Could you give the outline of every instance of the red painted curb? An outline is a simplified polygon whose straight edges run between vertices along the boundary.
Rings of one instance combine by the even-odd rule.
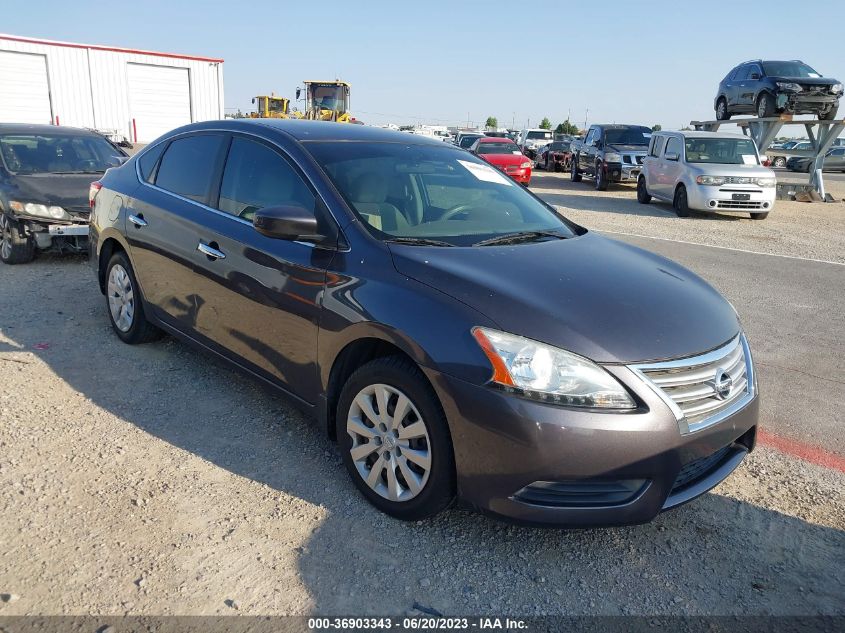
[[[757,438],[760,443],[773,448],[781,452],[795,456],[818,465],[845,473],[845,458],[820,448],[807,444],[775,435],[763,430],[758,430]]]

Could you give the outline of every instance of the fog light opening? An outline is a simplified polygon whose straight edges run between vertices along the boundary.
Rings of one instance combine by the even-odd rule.
[[[717,204],[718,203],[714,200],[710,200],[708,203],[708,206],[712,208],[715,208]]]
[[[763,206],[764,209],[768,209],[770,207],[770,203],[766,202],[764,202],[762,206]]]

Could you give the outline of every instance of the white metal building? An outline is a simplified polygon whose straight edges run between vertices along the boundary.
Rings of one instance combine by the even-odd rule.
[[[39,123],[91,128],[124,136],[134,142],[146,143],[171,129],[191,122],[224,118],[223,63],[221,59],[43,40],[0,34],[0,122]]]

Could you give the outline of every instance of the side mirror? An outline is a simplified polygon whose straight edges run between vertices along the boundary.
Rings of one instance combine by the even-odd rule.
[[[313,212],[299,206],[273,206],[262,208],[255,212],[253,219],[253,225],[256,231],[270,238],[292,241],[300,241],[319,242],[324,237],[318,234],[317,220]]]
[[[675,152],[669,152],[665,154],[665,156],[666,160],[673,161],[678,161],[679,159],[679,153]]]
[[[760,79],[760,75],[757,73],[751,73],[750,78],[750,80],[758,80]]]
[[[602,143],[601,139],[597,139],[594,144],[597,149],[601,150],[603,146],[603,141]]]

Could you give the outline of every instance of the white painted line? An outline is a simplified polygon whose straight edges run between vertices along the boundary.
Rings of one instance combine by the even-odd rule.
[[[603,233],[621,235],[647,239],[674,242],[690,245],[721,249],[758,255],[762,255],[806,261],[834,265],[845,266],[845,262],[839,262],[779,254],[756,251],[731,247],[727,247],[681,240],[672,239],[632,233],[606,230],[596,230],[596,232]]]

